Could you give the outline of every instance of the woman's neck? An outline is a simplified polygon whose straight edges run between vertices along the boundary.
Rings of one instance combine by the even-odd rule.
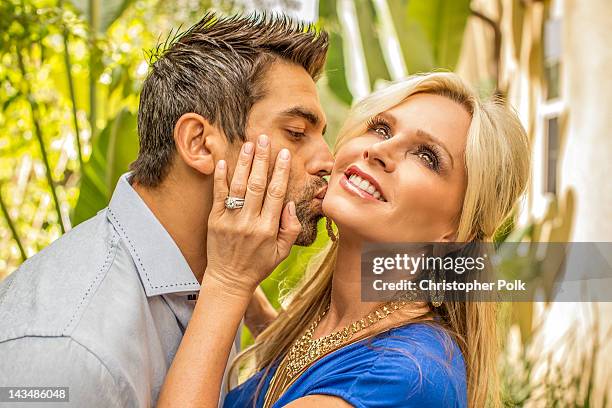
[[[317,327],[315,337],[321,337],[343,328],[364,317],[383,302],[363,302],[361,298],[361,255],[363,240],[353,240],[345,235],[339,242],[335,268],[332,280],[331,300],[329,310]],[[401,322],[421,315],[429,310],[426,303],[416,303],[408,305],[399,312],[388,318],[374,329],[379,332],[382,328],[396,326]]]
[[[361,253],[363,241],[344,237],[339,241],[337,253],[336,264],[332,280],[331,300],[329,310],[316,329],[316,337],[324,336],[335,331],[342,329],[353,322],[362,318],[372,311],[379,303],[361,301]]]
[[[336,262],[336,266],[332,280],[331,302],[327,320],[331,323],[341,324],[343,323],[348,324],[362,317],[370,312],[378,304],[369,302],[361,302],[361,253],[363,242],[360,240],[343,239],[339,242]]]

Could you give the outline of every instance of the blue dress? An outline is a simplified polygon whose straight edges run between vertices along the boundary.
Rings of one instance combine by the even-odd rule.
[[[308,395],[321,394],[339,397],[356,408],[399,407],[467,407],[466,375],[464,359],[458,346],[444,330],[426,323],[415,323],[396,328],[345,346],[316,361],[294,382],[272,407],[280,408],[295,400]],[[227,394],[223,407],[252,407],[255,392],[265,370],[264,369]],[[266,376],[255,407],[262,407],[265,395],[276,366]]]

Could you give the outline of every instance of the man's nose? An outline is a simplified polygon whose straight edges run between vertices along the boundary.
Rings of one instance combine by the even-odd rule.
[[[312,152],[311,159],[306,161],[306,171],[310,174],[321,177],[331,174],[333,166],[334,160],[328,145],[322,137],[321,140],[317,141]]]

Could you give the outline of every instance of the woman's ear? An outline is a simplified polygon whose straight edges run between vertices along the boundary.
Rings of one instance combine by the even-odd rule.
[[[213,156],[219,158],[224,138],[220,131],[201,115],[194,113],[186,113],[179,118],[175,125],[173,135],[177,152],[185,164],[197,171],[203,174],[212,175],[215,167],[215,161]]]

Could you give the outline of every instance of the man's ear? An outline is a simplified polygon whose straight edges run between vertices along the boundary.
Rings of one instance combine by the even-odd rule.
[[[213,174],[215,166],[214,156],[219,158],[223,147],[222,143],[224,139],[219,130],[201,115],[194,113],[186,113],[181,116],[175,124],[173,137],[178,154],[185,163],[197,171],[203,174],[209,175]]]

